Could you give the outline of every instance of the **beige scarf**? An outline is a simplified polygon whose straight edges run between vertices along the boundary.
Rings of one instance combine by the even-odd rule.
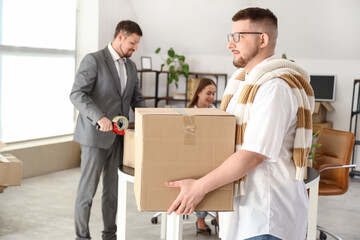
[[[253,103],[258,88],[265,82],[274,78],[279,78],[284,80],[291,88],[297,99],[298,104],[297,123],[293,152],[293,160],[296,167],[296,180],[303,180],[306,174],[307,161],[307,157],[309,153],[311,144],[312,128],[312,115],[314,107],[314,93],[309,80],[309,74],[305,71],[289,60],[281,59],[274,59],[266,62],[254,69],[248,82],[242,89],[233,114],[235,115],[237,124],[236,127],[236,149],[240,149],[241,145],[243,144],[245,131],[249,117],[250,109]],[[238,76],[230,80],[225,90],[220,109],[225,111],[231,99],[234,95],[239,87],[239,81],[245,81],[245,70],[242,70]],[[246,176],[235,182],[234,196],[239,196],[244,194],[244,183]]]

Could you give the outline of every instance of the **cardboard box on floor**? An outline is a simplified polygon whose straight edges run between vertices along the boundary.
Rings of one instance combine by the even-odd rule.
[[[124,146],[123,161],[123,165],[133,168],[135,168],[135,133],[133,129],[127,129],[125,130],[124,141]]]
[[[236,121],[234,116],[218,109],[190,108],[136,108],[135,113],[135,179],[134,188],[138,211],[166,211],[179,194],[179,188],[167,188],[164,182],[190,178],[198,179],[217,167],[233,153],[235,148],[235,133]],[[230,183],[206,195],[204,199],[197,206],[196,211],[233,211],[233,183]]]
[[[321,123],[326,121],[326,113],[334,111],[334,109],[330,103],[322,101],[323,102],[315,102],[314,112],[312,116],[313,123]]]
[[[8,146],[4,143],[0,141],[0,149],[1,147],[5,147]]]
[[[0,186],[16,186],[21,185],[22,177],[23,163],[14,156],[11,154],[0,154]]]

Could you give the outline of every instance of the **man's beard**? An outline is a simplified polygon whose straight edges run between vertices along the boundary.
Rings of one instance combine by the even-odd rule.
[[[236,60],[234,58],[233,63],[233,65],[238,68],[243,68],[247,65],[246,64],[243,60],[243,59],[240,58]]]
[[[239,57],[238,59],[234,59],[233,61],[233,65],[238,68],[242,68],[246,67],[246,66],[259,52],[259,50],[257,49],[253,51],[249,56],[245,58]]]
[[[130,58],[132,55],[134,51],[130,52],[130,50],[128,51],[123,55],[127,58]]]

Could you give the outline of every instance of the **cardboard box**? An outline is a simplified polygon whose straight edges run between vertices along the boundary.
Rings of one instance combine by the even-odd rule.
[[[179,188],[167,188],[164,182],[190,178],[198,179],[217,167],[233,153],[235,148],[235,129],[236,121],[234,116],[218,109],[192,108],[136,108],[135,113],[135,142],[136,146],[135,159],[135,179],[134,188],[138,211],[166,211],[179,194]],[[230,183],[206,195],[204,199],[197,206],[196,211],[233,211],[233,183]]]
[[[0,149],[2,147],[6,147],[8,145],[4,144],[6,143],[0,142]]]
[[[313,123],[313,134],[314,134],[320,130],[324,128],[332,129],[333,127],[333,122],[323,122],[321,123]]]
[[[334,111],[334,109],[331,105],[330,103],[326,102],[315,102],[314,112],[312,116],[312,119],[313,123],[321,123],[326,121],[326,113]]]
[[[133,129],[127,129],[125,130],[124,141],[124,146],[123,161],[123,165],[133,168],[135,168],[135,133]]]
[[[14,156],[10,154],[0,154],[0,186],[16,186],[21,185],[22,177],[23,163]]]

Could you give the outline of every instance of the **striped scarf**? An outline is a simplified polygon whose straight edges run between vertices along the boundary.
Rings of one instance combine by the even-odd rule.
[[[243,143],[245,130],[250,116],[250,109],[253,103],[257,91],[261,85],[269,80],[276,78],[282,79],[290,86],[292,91],[295,95],[298,103],[297,122],[293,152],[293,160],[296,167],[296,180],[303,180],[306,175],[307,159],[310,150],[312,135],[312,114],[314,107],[314,93],[310,84],[308,73],[289,60],[281,59],[274,59],[266,62],[255,69],[247,83],[242,89],[233,114],[236,116],[236,150],[240,149]],[[231,99],[237,91],[240,81],[245,81],[245,70],[242,70],[238,76],[230,80],[224,92],[221,104],[220,109],[225,111]],[[244,194],[244,183],[247,177],[246,176],[235,182],[234,196],[239,196]]]

